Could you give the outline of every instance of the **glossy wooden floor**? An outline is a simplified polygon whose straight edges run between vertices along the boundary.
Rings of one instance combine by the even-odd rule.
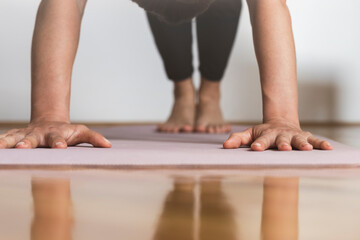
[[[90,240],[94,239],[155,240],[234,240],[241,239],[294,240],[298,239],[311,240],[343,240],[360,239],[360,169],[353,169],[248,169],[226,170],[155,169],[151,170],[70,169],[66,170],[26,169],[0,169],[0,239],[9,240],[31,239],[36,240]],[[337,135],[341,141],[355,146],[360,143],[360,138],[353,133],[360,130],[356,128],[349,132],[338,130]],[[337,132],[330,128],[328,137],[337,138],[329,135]],[[323,136],[326,129],[318,129]]]

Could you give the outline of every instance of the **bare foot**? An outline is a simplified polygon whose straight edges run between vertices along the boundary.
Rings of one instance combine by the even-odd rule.
[[[158,126],[158,131],[163,132],[173,133],[184,132],[193,132],[194,128],[195,108],[195,92],[191,77],[190,78],[179,82],[174,83],[174,103],[172,111],[170,116],[165,123]]]
[[[207,80],[203,78],[201,82],[201,86],[199,92],[199,102],[197,106],[196,119],[196,132],[207,133],[225,133],[230,132],[231,128],[230,125],[226,124],[223,119],[220,104],[220,82],[214,82]]]

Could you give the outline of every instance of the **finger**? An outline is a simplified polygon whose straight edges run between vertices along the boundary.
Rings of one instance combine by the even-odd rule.
[[[47,145],[52,148],[64,149],[67,148],[67,144],[64,138],[58,133],[52,132],[54,133],[49,133],[47,137]]]
[[[309,151],[313,149],[313,147],[312,145],[308,143],[307,139],[308,138],[302,135],[299,134],[294,136],[293,137],[291,141],[291,145],[298,149],[299,150],[305,151]]]
[[[102,135],[89,129],[87,129],[80,133],[76,138],[71,140],[72,141],[68,141],[68,145],[76,145],[82,143],[89,143],[96,147],[110,148],[112,146],[110,142]]]
[[[263,135],[254,140],[254,141],[251,145],[251,149],[254,151],[265,151],[265,150],[275,146],[275,144],[276,136],[273,134],[266,134],[264,135]]]
[[[275,143],[278,149],[278,150],[283,151],[290,151],[292,150],[291,143],[291,139],[290,135],[280,134],[281,135],[277,136]]]
[[[111,148],[112,146],[109,140],[108,140],[102,135],[96,132],[90,130],[88,138],[88,142],[92,144],[95,147]]]
[[[250,128],[242,132],[236,133],[231,134],[229,138],[224,142],[223,147],[226,149],[231,149],[238,148],[241,146],[248,145],[251,143],[252,139],[252,134],[251,136],[252,129]]]
[[[17,143],[15,147],[18,148],[24,149],[37,148],[40,144],[40,135],[32,133],[27,135]]]
[[[310,136],[307,140],[309,144],[310,144],[314,147],[313,148],[317,149],[328,150],[333,150],[333,148],[329,142],[327,141],[322,140],[317,138],[313,136]]]
[[[0,139],[0,149],[9,148],[13,148],[18,142],[20,140],[24,137],[24,134],[7,134],[6,136]]]

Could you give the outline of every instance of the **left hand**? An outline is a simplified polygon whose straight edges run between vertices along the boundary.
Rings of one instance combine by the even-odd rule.
[[[332,150],[333,148],[329,142],[317,138],[309,132],[305,132],[296,124],[284,121],[272,121],[249,128],[242,132],[234,133],[224,142],[223,147],[226,149],[231,149],[238,148],[241,146],[251,146],[252,151],[263,151],[272,148],[276,148],[281,151],[290,151],[294,148],[300,150],[307,151],[315,149],[328,150]]]

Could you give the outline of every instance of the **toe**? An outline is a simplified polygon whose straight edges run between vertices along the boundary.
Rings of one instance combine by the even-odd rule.
[[[157,131],[160,132],[164,132],[165,130],[166,125],[164,124],[159,124],[157,127]]]
[[[211,125],[212,126],[208,126],[207,129],[207,133],[215,133],[216,129],[216,127],[215,127]]]
[[[205,126],[203,125],[198,125],[196,128],[196,132],[201,133],[205,133],[207,130]]]
[[[223,133],[223,127],[221,125],[217,125],[215,128],[215,132],[218,133]]]
[[[170,129],[169,130],[169,126],[165,125],[164,125],[162,129],[162,132],[168,133]]]
[[[179,133],[179,130],[180,128],[176,126],[175,126],[171,129],[171,133]]]
[[[231,126],[229,125],[225,125],[225,132],[228,133],[231,131]]]
[[[179,130],[182,132],[188,133],[193,132],[193,127],[190,125],[185,125]]]

